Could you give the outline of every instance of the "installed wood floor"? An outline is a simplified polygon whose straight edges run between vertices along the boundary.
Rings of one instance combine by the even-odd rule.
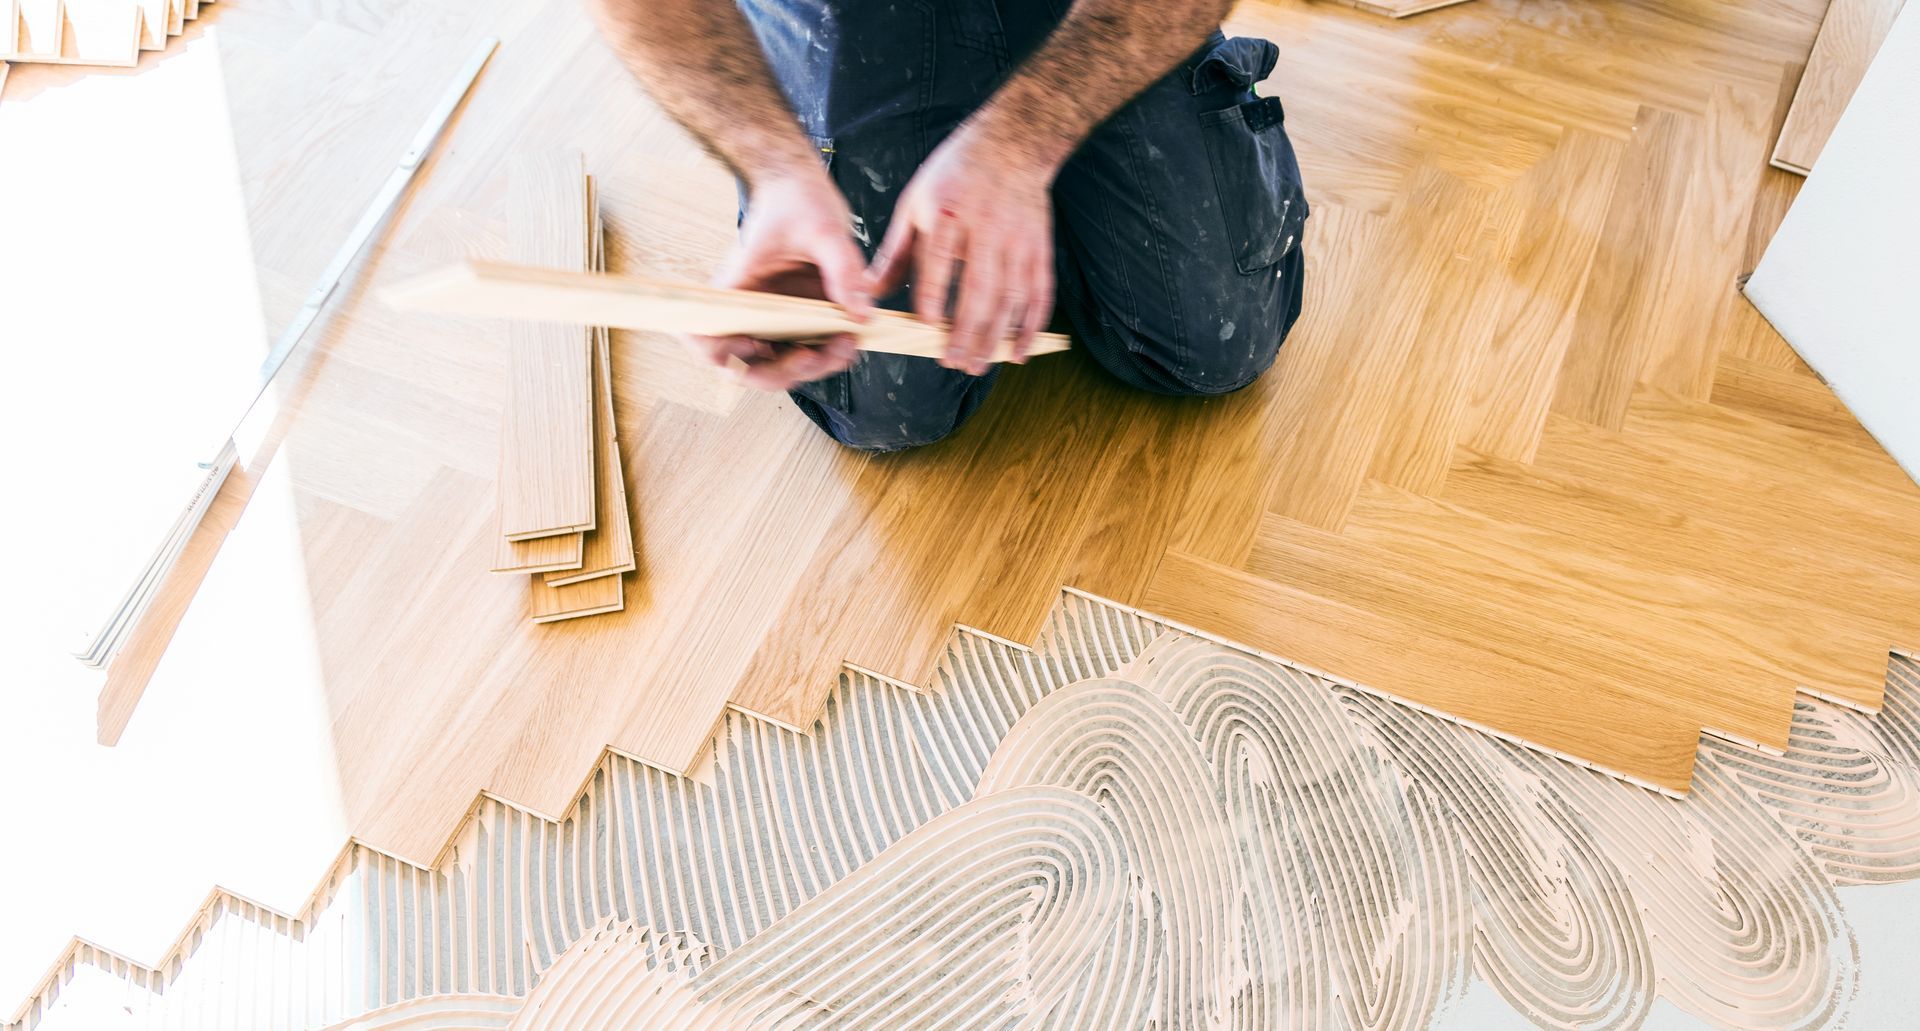
[[[1822,14],[1823,0],[1476,1],[1396,22],[1330,3],[1248,2],[1228,28],[1277,40],[1283,56],[1269,91],[1284,97],[1312,201],[1308,311],[1273,372],[1241,395],[1174,401],[1126,392],[1075,353],[1012,370],[966,430],[935,448],[878,459],[838,450],[781,397],[743,393],[712,379],[661,337],[613,334],[619,432],[643,572],[627,579],[624,611],[542,627],[527,622],[524,577],[491,574],[496,440],[506,360],[502,325],[393,313],[374,299],[376,288],[462,257],[505,258],[505,164],[514,153],[579,148],[601,193],[611,269],[704,278],[731,241],[735,200],[730,180],[630,84],[573,1],[317,5],[235,0],[218,8],[269,316],[281,323],[476,36],[495,32],[505,43],[388,238],[289,386],[275,463],[294,491],[306,576],[247,588],[307,595],[346,822],[367,844],[430,862],[480,789],[558,815],[607,745],[674,770],[695,765],[725,704],[806,727],[844,662],[919,683],[955,622],[1028,642],[1062,583],[1088,590],[1671,789],[1685,789],[1700,731],[1784,746],[1796,687],[1872,708],[1891,645],[1920,646],[1920,495],[1735,292],[1799,182],[1766,166],[1775,133]],[[160,659],[155,677],[272,678],[260,668],[176,670]],[[191,611],[180,635],[217,635]],[[311,101],[298,125],[269,112]],[[21,69],[8,100],[37,88]],[[124,719],[126,684],[108,693]]]

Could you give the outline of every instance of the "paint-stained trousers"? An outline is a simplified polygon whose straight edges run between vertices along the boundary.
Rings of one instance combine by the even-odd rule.
[[[1247,37],[1227,39],[1216,30],[1201,48],[1098,127],[1063,168],[1054,185],[1057,297],[1077,340],[1110,374],[1139,389],[1178,396],[1222,394],[1244,387],[1267,369],[1302,308],[1302,237],[1308,210],[1279,98],[1255,96],[1254,85],[1272,71],[1279,53],[1271,42]],[[1052,30],[1071,0],[739,0],[802,126],[819,147],[835,183],[846,195],[868,257],[884,237],[896,199],[918,166]],[[851,447],[882,452],[924,445],[950,434],[978,408],[994,385],[997,369],[976,378],[921,358],[863,352],[851,370],[794,390],[794,401],[833,438]],[[910,310],[908,289],[881,300],[883,307]]]

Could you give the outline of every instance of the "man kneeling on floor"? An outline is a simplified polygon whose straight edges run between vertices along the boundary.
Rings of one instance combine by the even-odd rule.
[[[1303,303],[1302,235],[1308,211],[1279,99],[1254,92],[1278,59],[1272,42],[1218,32],[1228,0],[737,0],[593,0],[606,34],[656,100],[737,174],[742,198],[739,242],[715,280],[718,285],[829,298],[860,319],[877,302],[953,328],[941,360],[855,351],[850,337],[809,346],[730,338],[696,338],[716,362],[743,359],[749,384],[783,390],[827,433],[849,447],[885,452],[926,444],[950,434],[983,403],[997,376],[987,359],[1008,336],[1021,357],[1059,301],[1079,342],[1108,372],[1138,389],[1174,395],[1218,395],[1244,387],[1269,367]]]

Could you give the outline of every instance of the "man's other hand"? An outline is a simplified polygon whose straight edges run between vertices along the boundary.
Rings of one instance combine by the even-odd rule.
[[[863,256],[851,237],[851,213],[844,199],[823,174],[800,173],[755,184],[739,243],[713,280],[715,286],[771,292],[829,300],[841,306],[855,321],[865,321],[872,309]],[[736,357],[746,364],[739,377],[744,384],[768,390],[787,390],[800,383],[822,379],[849,368],[858,354],[853,336],[843,334],[820,341],[804,343],[769,341],[740,336],[688,336],[687,341],[721,367]]]
[[[1013,360],[1022,362],[1052,311],[1054,285],[1051,184],[1053,171],[1010,146],[996,144],[974,128],[964,126],[936,148],[904,188],[871,269],[875,294],[886,294],[913,277],[915,315],[933,325],[951,321],[952,333],[941,365],[982,375],[1003,339],[1014,338]]]

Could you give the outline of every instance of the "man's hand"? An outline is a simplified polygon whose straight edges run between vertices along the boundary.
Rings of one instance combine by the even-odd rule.
[[[715,286],[765,291],[830,300],[840,305],[856,321],[865,321],[871,309],[864,260],[850,233],[851,215],[844,198],[824,175],[799,174],[766,181],[753,188],[740,242],[712,282]],[[773,342],[739,336],[717,337],[693,336],[686,339],[722,367],[733,357],[746,362],[741,382],[767,390],[787,390],[800,383],[821,379],[849,368],[857,355],[854,337],[844,334],[813,343]]]
[[[1052,312],[1054,283],[1050,186],[1056,168],[989,139],[985,133],[964,125],[933,152],[904,188],[871,269],[875,293],[885,294],[913,276],[915,314],[933,325],[948,321],[950,292],[959,285],[951,310],[952,334],[941,365],[981,376],[1004,338],[1014,336],[1014,360],[1021,362]]]

